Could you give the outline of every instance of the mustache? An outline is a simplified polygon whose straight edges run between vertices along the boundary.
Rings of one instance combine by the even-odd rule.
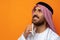
[[[36,15],[34,15],[33,18],[35,17],[40,18]]]

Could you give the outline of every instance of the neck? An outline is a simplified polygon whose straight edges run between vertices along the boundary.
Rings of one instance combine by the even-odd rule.
[[[36,27],[36,31],[34,32],[39,33],[40,33],[46,30],[47,27],[45,22],[44,24],[38,27],[39,26],[34,26]]]

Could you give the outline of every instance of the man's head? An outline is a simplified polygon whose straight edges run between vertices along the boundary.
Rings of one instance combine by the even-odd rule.
[[[44,24],[45,20],[44,16],[40,8],[40,7],[37,6],[37,7],[33,9],[34,13],[32,16],[33,16],[32,21],[35,25],[39,26],[43,24]]]
[[[52,15],[53,13],[53,9],[47,4],[43,2],[38,2],[34,8],[33,11],[32,18],[32,22],[37,26],[43,25],[44,23],[45,21],[46,23],[46,20],[44,16],[44,14],[40,7],[40,6],[37,5],[41,5],[45,7],[50,11],[51,11]]]

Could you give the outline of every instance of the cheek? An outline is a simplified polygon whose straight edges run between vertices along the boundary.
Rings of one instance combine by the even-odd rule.
[[[34,14],[34,12],[32,12],[32,17]]]
[[[43,20],[44,18],[43,14],[42,16],[41,14],[39,17],[40,20]]]
[[[43,15],[44,14],[40,13],[38,14],[39,18],[43,17]]]
[[[34,14],[34,11],[32,11],[32,14]]]
[[[32,18],[34,15],[35,14],[32,14]]]

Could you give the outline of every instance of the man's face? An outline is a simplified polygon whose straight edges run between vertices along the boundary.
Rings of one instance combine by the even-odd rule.
[[[33,11],[35,12],[32,14],[32,22],[37,25],[38,24],[40,24],[45,21],[45,19],[41,10],[40,7],[36,7]]]

